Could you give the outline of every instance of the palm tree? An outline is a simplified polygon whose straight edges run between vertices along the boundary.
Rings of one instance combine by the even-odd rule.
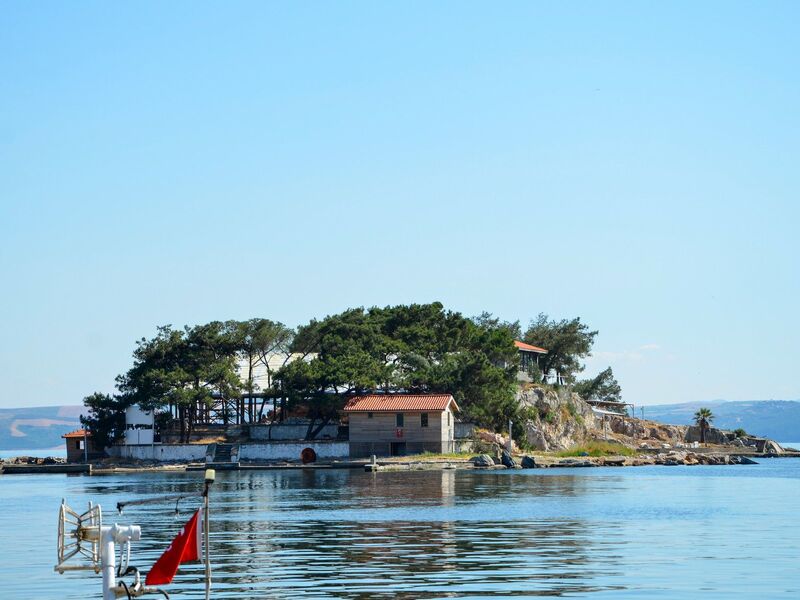
[[[700,408],[694,415],[695,424],[700,428],[700,442],[705,444],[705,437],[706,431],[710,428],[710,424],[713,420],[714,416],[710,409],[706,408]]]

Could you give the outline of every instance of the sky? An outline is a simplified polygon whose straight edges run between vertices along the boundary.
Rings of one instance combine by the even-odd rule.
[[[136,339],[154,335],[157,326],[264,317],[294,326],[350,307],[436,301],[470,316],[484,311],[525,324],[542,311],[558,319],[578,316],[599,332],[586,376],[611,366],[623,388],[623,400],[641,405],[716,399],[799,399],[798,352],[800,137],[800,4],[793,2],[306,2],[34,3],[9,1],[0,6],[0,346],[0,407],[76,404],[93,391],[113,392],[114,376],[128,369]]]

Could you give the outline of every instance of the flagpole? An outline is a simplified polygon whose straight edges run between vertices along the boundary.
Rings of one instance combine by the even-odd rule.
[[[206,469],[205,474],[205,486],[203,494],[204,502],[203,527],[204,535],[205,557],[205,566],[206,600],[210,599],[211,576],[210,561],[209,536],[209,495],[210,485],[215,481],[215,473],[214,469]]]

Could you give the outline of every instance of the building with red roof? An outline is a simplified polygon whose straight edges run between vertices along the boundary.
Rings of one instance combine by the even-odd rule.
[[[91,432],[83,429],[79,429],[67,433],[61,436],[65,440],[67,456],[67,462],[74,463],[83,463],[89,460],[104,456],[104,453],[96,448],[93,441]]]
[[[460,410],[451,394],[372,394],[352,398],[344,408],[344,412],[349,418],[349,445],[351,457],[380,456],[399,456],[424,452],[447,453],[455,451],[455,412]]]
[[[539,368],[539,360],[541,356],[548,353],[546,349],[520,341],[513,341],[519,353],[518,380],[524,382],[532,382],[530,374],[534,367]]]

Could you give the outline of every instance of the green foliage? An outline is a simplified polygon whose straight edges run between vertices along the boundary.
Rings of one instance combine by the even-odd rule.
[[[292,403],[309,405],[311,418],[330,419],[337,415],[348,397],[369,392],[451,393],[467,417],[482,425],[501,429],[509,418],[514,418],[518,409],[514,394],[517,354],[509,327],[489,319],[477,323],[455,312],[446,311],[440,303],[352,309],[312,322],[298,330],[292,350],[309,354],[310,360],[289,363],[276,376]]]
[[[590,331],[587,325],[581,322],[579,318],[558,321],[552,320],[546,315],[541,313],[530,324],[524,335],[525,342],[547,349],[548,353],[540,356],[540,367],[545,374],[553,370],[558,372],[568,381],[574,381],[575,375],[584,369],[580,361],[590,354],[597,331]]]
[[[707,408],[701,408],[695,412],[694,417],[693,417],[696,425],[702,428],[707,428],[714,419],[715,418],[711,410]]]
[[[556,419],[556,414],[548,409],[542,408],[539,411],[539,419],[549,424],[555,423]]]
[[[231,321],[225,324],[232,336],[236,351],[245,363],[247,370],[244,390],[251,394],[259,390],[253,379],[253,371],[257,366],[262,365],[267,373],[269,387],[274,373],[269,359],[276,355],[282,355],[285,363],[290,355],[289,351],[294,335],[294,331],[280,322],[275,322],[268,319],[259,318],[241,322]]]
[[[473,322],[480,327],[487,329],[506,329],[513,340],[519,340],[522,336],[522,332],[520,323],[518,320],[513,322],[503,321],[495,317],[490,313],[485,311],[479,315],[472,318]]]
[[[91,432],[96,448],[103,448],[109,447],[122,438],[125,430],[125,410],[129,405],[122,398],[97,392],[84,398],[83,403],[88,410],[88,416],[81,415],[80,420],[81,424]]]
[[[597,400],[613,402],[621,402],[621,387],[615,378],[611,366],[600,373],[595,378],[579,381],[574,386],[572,390],[586,400]]]
[[[575,446],[567,450],[557,452],[556,455],[560,457],[574,457],[585,456],[596,457],[613,455],[616,456],[632,456],[636,455],[636,451],[624,445],[612,442],[601,441],[600,440],[587,442],[586,444]]]
[[[216,321],[177,331],[168,326],[160,327],[156,336],[149,340],[142,338],[134,351],[134,364],[127,373],[117,378],[117,386],[127,404],[137,404],[149,410],[177,407],[183,440],[188,440],[198,407],[211,404],[215,394],[224,398],[237,397],[242,386],[236,368],[236,355],[240,349],[236,324]],[[223,420],[227,420],[228,415],[223,415]]]
[[[748,436],[748,434],[745,429],[741,428],[736,428],[733,432],[737,439],[738,438],[743,438]]]
[[[711,410],[707,408],[700,408],[694,415],[695,424],[700,428],[700,442],[705,444],[705,433],[710,428],[710,424],[713,420],[714,416]]]

